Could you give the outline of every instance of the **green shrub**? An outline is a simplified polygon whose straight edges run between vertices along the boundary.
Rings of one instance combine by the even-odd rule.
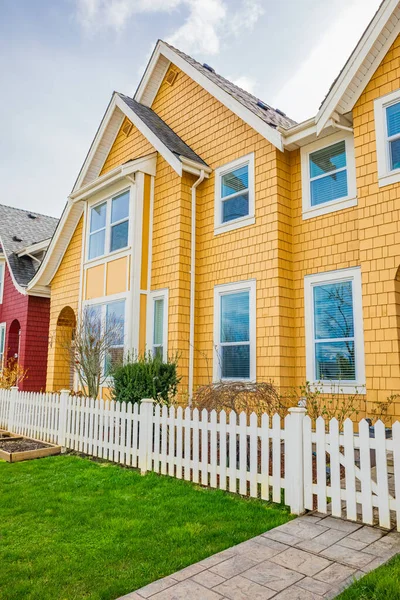
[[[181,378],[177,374],[177,358],[172,359],[168,358],[167,362],[163,362],[162,358],[158,356],[154,356],[149,352],[142,356],[128,356],[124,363],[115,367],[112,373],[113,380],[112,389],[112,393],[113,399],[122,402],[139,403],[144,398],[153,398],[157,403],[170,405],[171,401],[177,392],[177,388]]]

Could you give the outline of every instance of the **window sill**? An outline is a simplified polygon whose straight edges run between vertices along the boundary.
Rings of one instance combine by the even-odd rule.
[[[310,384],[312,390],[315,391],[319,390],[323,393],[332,394],[330,393],[335,393],[339,395],[353,394],[366,395],[366,388],[365,383],[351,382],[329,381],[323,382],[314,382]]]
[[[119,254],[123,255],[126,254],[130,249],[131,251],[131,246],[127,246],[114,251],[91,259],[87,259],[85,263],[85,267],[87,265],[93,266],[97,264],[95,263],[104,263],[102,262],[107,261],[111,258],[116,258]]]
[[[303,221],[311,218],[316,217],[335,212],[352,207],[356,206],[358,202],[357,196],[350,198],[346,198],[331,202],[312,208],[308,208],[305,210],[303,210]]]
[[[215,226],[214,235],[218,235],[224,233],[255,224],[255,215],[249,216],[238,219],[232,220],[232,221]]]
[[[393,171],[379,177],[378,178],[378,185],[379,187],[383,187],[389,185],[400,182],[400,169],[398,169]]]

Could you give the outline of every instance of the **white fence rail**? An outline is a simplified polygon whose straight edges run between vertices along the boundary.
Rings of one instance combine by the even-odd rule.
[[[278,414],[270,418],[265,413],[259,421],[254,413],[248,419],[245,413],[238,415],[185,409],[154,406],[152,400],[143,400],[140,406],[110,401],[99,401],[71,396],[67,390],[60,394],[21,393],[14,389],[0,391],[0,428],[48,442],[56,443],[69,449],[141,469],[142,473],[152,471],[240,494],[281,502],[283,493],[285,502],[296,515],[308,508],[354,520],[358,518],[368,524],[375,522],[388,529],[395,520],[400,532],[400,422],[393,425],[393,439],[387,439],[384,425],[379,421],[372,430],[366,421],[361,421],[357,433],[353,429],[353,422],[347,420],[341,433],[336,418],[330,421],[328,431],[322,418],[317,420],[315,432],[304,408],[292,408],[283,423]]]

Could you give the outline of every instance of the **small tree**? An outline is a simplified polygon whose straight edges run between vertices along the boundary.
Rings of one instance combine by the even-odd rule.
[[[119,319],[112,315],[108,315],[106,319],[102,319],[100,310],[96,307],[89,307],[83,311],[71,341],[67,342],[66,346],[75,369],[82,389],[88,397],[97,398],[101,386],[110,374],[112,366],[123,358],[123,325]]]

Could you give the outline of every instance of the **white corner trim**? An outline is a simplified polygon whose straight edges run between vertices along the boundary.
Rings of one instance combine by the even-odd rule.
[[[6,267],[6,260],[4,259],[0,259],[0,271],[1,269],[0,276],[0,304],[2,304],[3,303],[4,291],[5,273]]]
[[[362,291],[361,270],[360,266],[304,276],[305,335],[306,341],[306,380],[311,384],[327,392],[343,390],[343,393],[366,393],[365,386],[365,368],[362,302]],[[314,328],[314,313],[313,288],[319,284],[341,282],[344,281],[352,281],[354,334],[356,381],[318,381],[315,376]]]
[[[252,382],[256,381],[256,287],[256,279],[222,284],[214,286],[214,331],[213,354],[213,382],[221,381],[220,346],[220,333],[221,313],[220,315],[221,304],[220,299],[222,295],[244,291],[249,291],[250,345],[250,375],[249,379],[233,379],[233,381],[245,381]],[[228,381],[226,378],[222,381]]]
[[[338,211],[357,205],[356,172],[355,165],[354,138],[351,132],[340,131],[330,136],[325,137],[301,148],[301,169],[302,191],[302,215],[304,220]],[[330,146],[341,141],[345,141],[347,180],[348,192],[347,196],[314,206],[311,205],[310,189],[309,160],[310,154],[316,151]]]
[[[391,170],[390,165],[390,154],[387,133],[386,108],[393,104],[400,102],[400,89],[374,100],[374,112],[376,139],[376,146],[378,173],[378,185],[381,187],[400,182],[400,169]]]
[[[153,56],[148,65],[143,79],[135,95],[135,99],[140,102],[145,89],[145,82],[148,83],[154,70],[159,56],[162,55],[186,74],[240,118],[277,148],[283,152],[283,146],[282,137],[280,133],[269,125],[250,110],[231,96],[206,76],[199,71],[188,62],[161,41],[159,41]],[[154,92],[155,96],[162,81],[160,81]]]
[[[254,152],[238,158],[215,169],[214,192],[214,235],[216,235],[241,228],[255,223],[255,181]],[[221,215],[222,204],[221,191],[221,180],[222,176],[236,169],[248,165],[248,178],[249,214],[227,222],[222,222]]]

